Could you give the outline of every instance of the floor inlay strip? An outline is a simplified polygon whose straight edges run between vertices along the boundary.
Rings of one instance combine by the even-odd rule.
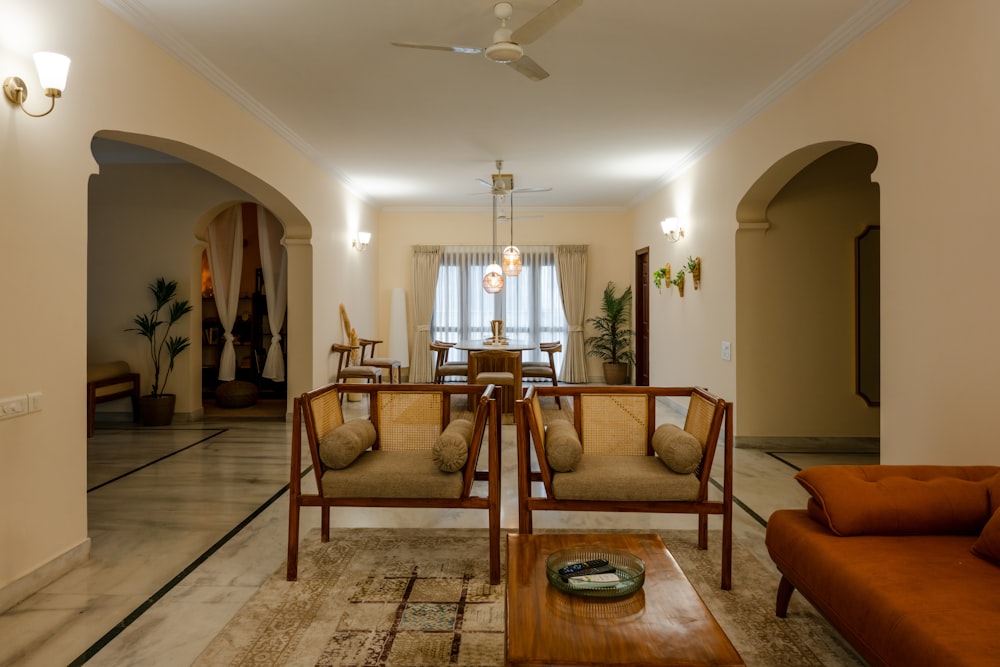
[[[173,456],[183,452],[225,433],[229,429],[222,429],[191,444],[186,446],[148,462],[134,469],[117,476],[93,487],[87,489],[88,493],[99,489],[114,482],[122,479]]]

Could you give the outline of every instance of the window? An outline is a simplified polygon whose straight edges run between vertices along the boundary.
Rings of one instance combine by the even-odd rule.
[[[486,267],[497,258],[492,246],[447,246],[443,249],[436,290],[431,330],[431,339],[453,342],[491,337],[490,324],[491,319],[503,319],[505,337],[537,341],[567,341],[567,325],[561,301],[555,250],[552,246],[521,246],[523,269],[517,277],[506,276],[504,289],[496,295],[487,294],[481,286]],[[524,361],[545,360],[539,350],[524,352]],[[556,356],[557,370],[561,361],[561,354]]]

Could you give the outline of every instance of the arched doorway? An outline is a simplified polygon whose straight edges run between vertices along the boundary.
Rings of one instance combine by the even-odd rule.
[[[193,201],[201,203],[195,213],[179,212],[175,230],[164,230],[169,221],[159,220],[160,227],[155,237],[145,237],[136,231],[132,233],[133,251],[119,241],[106,254],[129,282],[124,288],[117,285],[122,281],[115,275],[95,282],[93,276],[102,271],[102,266],[88,269],[89,281],[95,285],[88,303],[88,356],[91,352],[91,328],[104,326],[106,330],[97,346],[111,347],[112,358],[128,358],[133,341],[120,335],[121,329],[119,313],[110,318],[89,304],[123,298],[126,289],[141,294],[149,274],[164,273],[178,279],[188,289],[184,296],[193,304],[201,304],[201,263],[208,223],[220,211],[236,203],[248,201],[258,202],[277,217],[285,229],[284,244],[289,254],[288,291],[309,294],[312,269],[310,242],[313,229],[302,213],[285,197],[256,177],[216,156],[182,143],[155,137],[112,131],[101,131],[95,135],[95,140],[142,148],[170,158],[171,166],[201,172],[222,184],[209,197],[194,187]],[[287,311],[287,397],[293,396],[311,385],[312,314],[308,304],[293,300]],[[195,419],[201,415],[202,373],[201,339],[203,334],[200,308],[186,319],[186,333],[193,341],[192,353],[181,356],[170,383],[178,395],[178,412]],[[142,224],[142,203],[131,194],[113,215],[130,216],[133,228]],[[92,178],[91,191],[98,189],[105,172],[114,172],[113,166],[102,163],[102,173]],[[91,230],[90,249],[108,241],[101,230]],[[134,173],[151,165],[121,164],[118,168]],[[182,175],[177,177],[181,186],[193,177]],[[286,398],[285,414],[290,414],[290,398]],[[171,201],[160,208],[170,210]]]
[[[879,188],[870,178],[877,163],[877,152],[870,145],[839,141],[810,145],[789,154],[770,167],[750,188],[737,208],[736,265],[736,332],[741,351],[736,367],[741,441],[751,446],[755,440],[790,441],[820,437],[833,448],[841,438],[845,446],[879,436],[879,411],[856,394],[856,300],[855,239],[879,221]]]

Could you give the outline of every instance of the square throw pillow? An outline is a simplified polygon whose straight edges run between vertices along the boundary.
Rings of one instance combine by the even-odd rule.
[[[564,420],[554,420],[547,425],[545,433],[544,447],[547,461],[550,467],[557,472],[572,472],[579,463],[582,456],[582,445],[575,428],[571,422]]]
[[[463,419],[457,419],[451,421],[438,438],[432,450],[432,456],[435,463],[443,472],[454,472],[463,468],[468,460],[469,449],[471,444],[474,425],[471,421]]]
[[[321,438],[319,445],[319,454],[322,461],[328,468],[339,469],[345,468],[355,461],[361,454],[372,446],[376,439],[376,432],[374,426],[368,419],[356,419],[349,421],[334,429]]]
[[[662,462],[672,471],[679,474],[689,474],[695,472],[703,457],[703,448],[697,437],[673,424],[663,424],[655,430],[651,443],[654,450]]]
[[[979,537],[973,545],[971,549],[972,553],[977,556],[1000,566],[1000,512],[994,511],[991,517],[982,530]]]

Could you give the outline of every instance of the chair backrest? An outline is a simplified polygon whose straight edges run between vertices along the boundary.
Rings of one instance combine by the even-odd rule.
[[[649,453],[651,398],[644,394],[588,394],[581,397],[577,411],[580,415],[579,433],[584,453],[594,455],[617,455],[644,456]]]
[[[381,340],[359,338],[358,341],[361,353],[361,365],[364,365],[365,360],[375,358],[375,351],[376,345],[382,342]]]
[[[430,349],[436,354],[435,363],[435,370],[440,369],[443,364],[447,363],[448,355],[453,344],[440,341],[433,341],[430,345]]]
[[[371,417],[378,434],[378,448],[384,451],[396,451],[432,449],[438,437],[446,425],[447,412],[442,403],[450,397],[439,391],[411,392],[397,392],[383,391],[378,393],[377,398],[372,408]]]
[[[470,351],[469,356],[468,376],[470,382],[474,382],[479,373],[486,372],[497,372],[510,373],[516,386],[521,386],[521,351],[497,349],[495,350],[481,350]]]
[[[358,349],[358,346],[346,345],[335,343],[331,346],[331,352],[339,355],[337,369],[338,375],[345,368],[350,365],[350,356],[354,350]]]

